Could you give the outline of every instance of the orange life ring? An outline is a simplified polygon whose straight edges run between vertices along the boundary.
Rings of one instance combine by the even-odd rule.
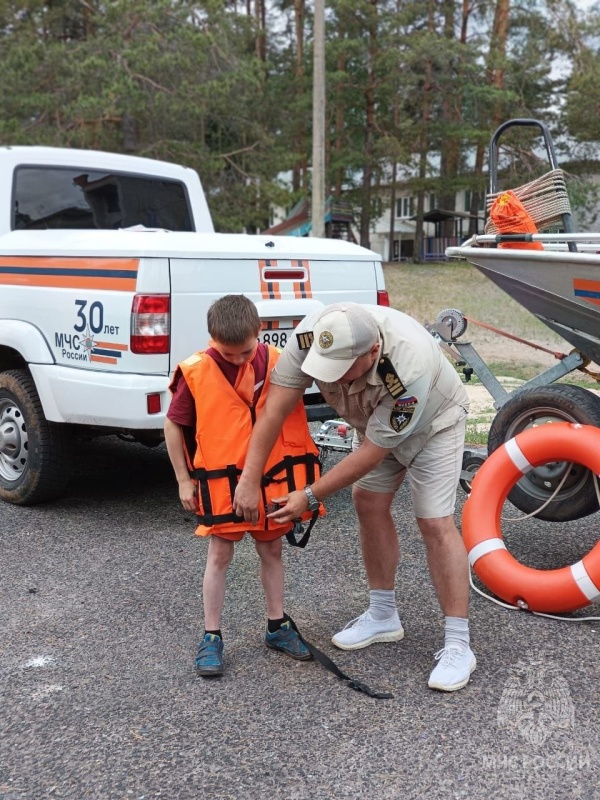
[[[494,451],[477,472],[472,482],[472,490],[465,504],[462,521],[464,541],[468,551],[470,564],[481,581],[500,598],[514,605],[534,611],[560,613],[576,610],[590,604],[600,597],[600,540],[584,558],[572,565],[552,570],[535,569],[519,563],[507,550],[503,541],[500,523],[502,508],[508,494],[516,482],[526,473],[535,467],[550,461],[569,461],[579,463],[600,474],[600,429],[593,426],[570,423],[553,423],[524,431]]]

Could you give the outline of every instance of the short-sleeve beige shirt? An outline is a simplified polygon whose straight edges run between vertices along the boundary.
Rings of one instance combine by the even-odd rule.
[[[406,391],[401,396],[393,398],[378,373],[376,362],[368,373],[348,385],[315,381],[324,399],[339,415],[377,446],[391,450],[400,463],[407,466],[435,433],[453,426],[468,411],[469,399],[460,378],[432,335],[412,317],[391,308],[366,305],[366,309],[372,314],[378,326],[381,346],[380,355],[389,358]],[[271,380],[276,385],[294,388],[308,388],[314,380],[302,371],[302,364],[309,350],[300,350],[299,337],[294,335],[288,341],[274,369]],[[318,311],[304,318],[295,330],[296,334],[312,330],[313,321],[322,312]],[[397,421],[403,407],[408,407],[412,414],[399,432]]]

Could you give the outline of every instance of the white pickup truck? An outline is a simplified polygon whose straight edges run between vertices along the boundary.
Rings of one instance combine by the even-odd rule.
[[[0,199],[0,499],[24,506],[56,498],[66,489],[76,457],[78,440],[83,436],[119,433],[151,446],[160,442],[169,399],[168,384],[177,363],[207,345],[206,312],[213,300],[227,293],[242,293],[254,300],[263,323],[262,339],[282,347],[300,319],[317,307],[344,299],[363,303],[388,304],[380,257],[370,250],[338,240],[215,234],[198,174],[189,169],[159,161],[106,153],[52,148],[0,148],[0,169],[7,196]],[[322,419],[329,414],[315,390],[304,396],[310,419]]]

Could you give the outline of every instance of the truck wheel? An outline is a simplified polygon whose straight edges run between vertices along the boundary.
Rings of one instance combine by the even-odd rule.
[[[26,370],[10,370],[0,373],[0,499],[18,505],[31,505],[54,499],[63,493],[70,477],[69,462],[69,435],[63,425],[49,423],[44,417],[41,403],[31,376]]]
[[[559,421],[575,422],[600,427],[600,398],[591,392],[578,386],[564,384],[530,388],[519,392],[502,406],[492,423],[488,438],[488,454],[492,453],[504,443],[526,429]],[[575,520],[598,511],[599,505],[593,476],[589,469],[577,464],[569,465],[565,462],[553,462],[536,468],[520,479],[508,495],[508,499],[522,512],[530,514],[541,508],[554,493],[568,469],[569,474],[557,495],[536,517],[542,520],[561,522]]]

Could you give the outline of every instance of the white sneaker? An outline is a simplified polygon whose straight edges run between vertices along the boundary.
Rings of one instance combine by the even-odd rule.
[[[336,647],[346,650],[353,650],[363,648],[373,643],[380,642],[393,642],[400,641],[405,635],[397,611],[389,618],[384,620],[374,620],[371,615],[369,609],[360,616],[348,623],[344,629],[333,636],[332,642]]]
[[[430,688],[448,692],[459,690],[468,684],[471,673],[476,669],[476,659],[471,649],[462,650],[458,647],[450,646],[442,649],[434,655],[438,663],[431,673],[428,684]]]

